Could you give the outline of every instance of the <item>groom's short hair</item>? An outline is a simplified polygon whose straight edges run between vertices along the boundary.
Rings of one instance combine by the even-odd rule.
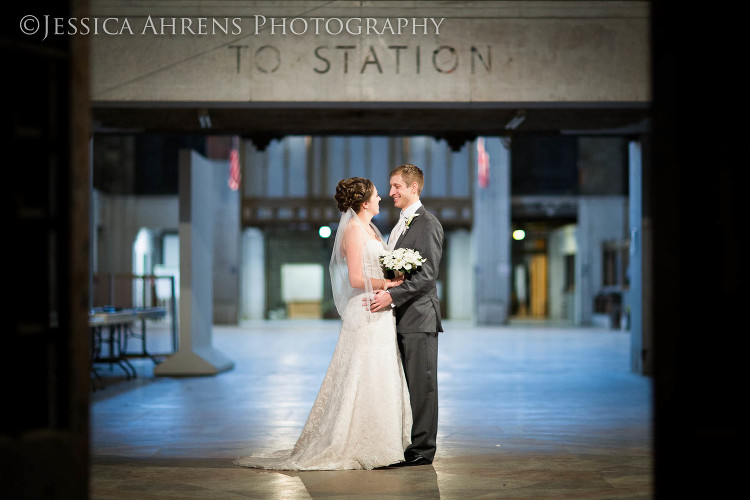
[[[422,170],[418,167],[412,164],[403,164],[391,170],[389,178],[400,174],[407,186],[411,186],[416,181],[418,188],[418,194],[421,195],[421,192],[424,186],[424,176]]]

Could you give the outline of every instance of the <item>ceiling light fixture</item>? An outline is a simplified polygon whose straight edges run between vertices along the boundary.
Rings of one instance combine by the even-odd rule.
[[[505,126],[505,130],[514,130],[520,126],[524,122],[526,118],[526,114],[524,110],[519,110],[516,114]]]
[[[211,121],[210,116],[207,110],[202,110],[199,114],[199,118],[198,116],[200,127],[204,129],[210,129],[212,125]]]

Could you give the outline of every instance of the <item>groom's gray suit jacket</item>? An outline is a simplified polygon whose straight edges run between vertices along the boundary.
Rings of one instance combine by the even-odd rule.
[[[442,332],[441,313],[436,284],[442,253],[444,234],[442,226],[436,217],[422,207],[416,211],[417,216],[399,238],[394,248],[410,248],[418,251],[426,260],[419,269],[406,276],[404,283],[389,290],[396,308],[397,331],[401,333],[424,332]]]

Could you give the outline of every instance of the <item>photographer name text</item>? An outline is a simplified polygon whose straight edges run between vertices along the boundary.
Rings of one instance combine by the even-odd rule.
[[[143,20],[133,21],[126,17],[92,17],[72,18],[26,15],[18,22],[22,34],[41,36],[43,41],[52,36],[90,35],[131,36],[143,35],[158,36],[267,35],[276,36],[328,35],[377,36],[416,36],[439,35],[445,18],[417,17],[407,18],[403,17],[391,18],[357,17],[347,18],[327,17],[267,17],[263,15],[255,15],[249,18],[233,17],[157,17],[147,16],[142,27]]]

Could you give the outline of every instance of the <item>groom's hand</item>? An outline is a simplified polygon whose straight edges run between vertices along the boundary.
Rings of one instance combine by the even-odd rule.
[[[373,299],[372,298],[370,312],[377,312],[382,310],[390,306],[393,301],[390,293],[381,290],[376,293]]]

